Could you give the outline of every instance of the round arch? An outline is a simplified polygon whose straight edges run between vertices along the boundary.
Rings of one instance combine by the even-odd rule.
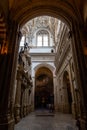
[[[63,13],[63,14],[61,12],[59,13],[59,10],[57,9],[57,10],[55,10],[55,7],[50,9],[50,8],[48,8],[47,9],[42,7],[38,9],[38,8],[36,10],[33,10],[30,15],[26,15],[26,17],[23,17],[23,19],[20,19],[20,21],[17,22],[20,24],[20,28],[22,28],[22,27],[25,23],[27,23],[27,21],[28,21],[38,16],[44,16],[44,15],[51,16],[59,19],[68,25],[69,27],[71,27],[71,21],[72,21],[72,19],[71,16],[68,16],[68,13],[66,17],[66,14]],[[63,15],[63,14],[65,14]],[[19,19],[18,20],[19,20]]]
[[[49,64],[45,63],[46,64],[42,63],[44,64],[38,64],[34,69],[35,73],[39,68],[44,67],[48,68],[52,73],[53,71],[53,76],[55,76],[55,67]]]
[[[38,16],[46,15],[54,17],[59,19],[63,21],[70,26],[70,25],[72,21],[72,19],[74,20],[78,20],[78,16],[79,18],[79,23],[81,20],[80,16],[76,15],[78,14],[77,11],[76,12],[72,4],[69,3],[65,1],[66,2],[62,1],[58,1],[54,2],[55,1],[51,2],[38,0],[34,5],[34,2],[29,2],[29,1],[24,3],[24,2],[19,6],[14,9],[12,15],[12,16],[19,24],[21,28],[25,23],[33,18],[37,17]]]

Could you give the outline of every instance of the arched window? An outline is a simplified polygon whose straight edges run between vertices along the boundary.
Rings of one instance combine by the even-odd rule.
[[[46,47],[49,46],[49,33],[45,30],[42,30],[38,31],[36,35],[37,39],[37,46],[42,46]]]

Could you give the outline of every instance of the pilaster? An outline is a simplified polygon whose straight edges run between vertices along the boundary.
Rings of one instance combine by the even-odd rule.
[[[35,96],[35,77],[32,78],[33,84],[33,85],[31,93],[31,104],[32,106],[31,107],[32,111],[35,109],[34,106],[35,108],[34,103],[35,98],[34,100]]]
[[[8,50],[6,54],[4,54],[0,55],[0,75],[1,73],[0,82],[0,130],[13,130],[14,128],[14,116],[13,112],[14,108],[14,94],[13,89],[14,83],[15,73],[16,61],[15,63],[16,57],[15,52],[18,46],[16,45],[18,44],[17,33],[18,26],[16,22],[14,21],[10,21],[9,19],[9,24],[7,32],[6,36],[7,34]],[[14,63],[14,67],[13,65]]]
[[[75,90],[73,82],[73,79],[72,70],[73,72],[72,67],[72,63],[70,59],[68,62],[69,63],[70,75],[70,83],[72,96],[72,113],[75,119],[77,117],[76,108],[77,107],[79,106],[75,106],[78,104],[76,104],[75,95]],[[73,58],[72,57],[72,59],[73,59]],[[74,76],[74,78],[75,78],[75,77]]]
[[[53,79],[54,91],[54,108],[56,112],[57,110],[57,106],[58,108],[57,104],[58,106],[57,101],[57,88],[56,81],[56,77],[54,75]]]
[[[67,87],[65,86],[63,86],[61,90],[62,92],[63,97],[62,101],[63,105],[62,103],[62,109],[63,113],[69,113],[69,106],[67,94]]]
[[[21,105],[20,107],[21,95],[21,85],[22,75],[20,70],[17,70],[17,85],[16,90],[15,103],[15,121],[16,123],[20,121],[20,109]]]
[[[73,42],[72,46],[73,52],[74,65],[75,69],[75,77],[77,77],[76,81],[77,89],[79,93],[80,97],[80,111],[79,116],[80,114],[80,120],[81,128],[82,130],[86,130],[87,128],[87,124],[86,126],[87,122],[87,99],[86,101],[87,97],[87,77],[86,66],[84,56],[84,49],[83,51],[84,39],[85,39],[86,44],[87,42],[87,37],[84,36],[87,34],[83,28],[84,28],[83,26],[78,24],[75,22],[73,22],[72,27],[73,38]]]

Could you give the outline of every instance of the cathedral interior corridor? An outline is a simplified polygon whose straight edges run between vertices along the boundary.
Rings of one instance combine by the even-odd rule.
[[[0,2],[0,130],[78,130],[87,130],[87,0],[55,0],[54,1],[48,0],[18,0],[4,0]]]

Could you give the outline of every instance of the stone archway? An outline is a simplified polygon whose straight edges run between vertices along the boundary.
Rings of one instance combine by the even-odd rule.
[[[63,76],[63,80],[64,92],[64,108],[65,106],[64,111],[68,113],[72,113],[72,98],[71,87],[70,82],[69,75],[67,71],[65,71]]]
[[[52,73],[49,69],[45,67],[43,67],[39,68],[36,72],[35,77],[35,109],[39,108],[42,109],[40,108],[48,109],[48,104],[50,104],[51,96],[53,99],[52,98],[53,101],[52,102],[54,103],[54,97],[52,97],[54,94],[53,78],[53,74]]]
[[[86,79],[86,76],[85,76],[86,74],[85,73],[84,57],[82,56],[84,54],[82,52],[81,46],[80,46],[82,42],[83,42],[84,40],[81,39],[79,36],[81,35],[79,33],[81,31],[81,28],[79,26],[80,24],[78,23],[78,19],[82,17],[79,16],[80,13],[79,14],[76,12],[78,10],[76,9],[76,11],[74,11],[75,10],[75,8],[72,7],[72,5],[70,7],[66,7],[69,6],[70,4],[69,4],[65,1],[65,2],[64,1],[59,2],[59,4],[58,4],[58,1],[56,2],[53,1],[53,2],[50,3],[47,3],[46,1],[44,1],[42,3],[38,1],[38,2],[36,2],[36,4],[37,6],[35,6],[35,4],[34,4],[33,5],[31,4],[32,2],[30,1],[31,3],[26,3],[24,4],[24,3],[19,6],[13,6],[16,7],[16,9],[13,9],[13,11],[11,12],[11,18],[14,18],[11,20],[16,21],[20,26],[24,25],[25,22],[27,22],[28,20],[31,19],[32,17],[35,17],[42,14],[48,14],[52,16],[53,15],[53,16],[56,16],[56,17],[59,16],[63,18],[65,18],[65,21],[69,21],[70,24],[71,24],[74,34],[75,39],[74,42],[76,42],[74,43],[73,51],[75,51],[73,52],[75,57],[76,56],[76,58],[73,59],[75,60],[75,63],[77,63],[75,64],[76,67],[75,70],[76,70],[76,73],[77,73],[76,76],[79,76],[77,81],[78,81],[78,84],[80,87],[81,90],[79,91],[83,94],[81,94],[83,99],[84,98],[84,101],[83,102],[85,101],[85,104],[87,104],[86,97],[87,94],[86,95],[87,91],[85,91],[86,90],[86,83],[87,83],[86,81],[87,81]],[[6,62],[5,60],[4,64],[7,63],[7,66],[9,66],[7,70],[4,70],[6,72],[6,74],[8,73],[8,74],[10,77],[13,77],[11,79],[14,79],[14,76],[15,74],[14,73],[8,73],[9,72],[9,70],[14,70],[14,68],[16,68],[16,67],[14,67],[15,65],[12,64],[12,65],[9,65],[10,63],[15,63],[16,59],[17,59],[16,49],[13,49],[14,47],[17,48],[17,46],[16,46],[15,37],[16,37],[16,33],[17,33],[17,26],[16,25],[14,26],[14,23],[13,26],[11,26],[11,28],[12,29],[10,33],[10,38],[11,36],[14,36],[14,37],[12,37],[12,39],[10,40],[10,46],[12,44],[12,51],[11,50],[10,57],[11,57],[11,60],[9,61],[9,63]],[[1,81],[1,87],[2,87],[1,89],[3,88],[4,91],[3,92],[7,94],[7,98],[6,98],[7,99],[6,102],[8,103],[8,97],[10,97],[8,96],[9,95],[9,91],[10,89],[13,89],[13,85],[11,84],[12,81],[10,79],[8,80],[8,76],[7,77],[5,77],[5,81],[6,81],[5,85],[4,83],[2,84],[2,81]],[[47,6],[46,5],[49,5],[49,9],[48,8],[46,8]],[[4,123],[3,124],[6,124],[6,122],[5,121],[3,121]],[[2,110],[4,105],[2,105]],[[15,58],[12,57],[12,54]],[[9,87],[8,86],[12,86],[11,88]],[[79,74],[78,71],[80,72],[80,75]],[[5,116],[7,116],[7,112]],[[8,86],[7,85],[6,83],[8,83]],[[57,4],[60,6],[57,6]],[[9,30],[8,30],[8,33],[9,33]],[[1,69],[4,67],[1,67]],[[7,122],[7,125],[8,125],[8,122]],[[63,4],[62,2],[64,2]],[[52,6],[52,4],[54,5]],[[38,11],[36,11],[38,9]],[[42,11],[40,12],[40,10]],[[75,13],[73,14],[73,12]],[[12,34],[11,32],[13,32]],[[9,85],[10,83],[11,85]],[[87,106],[85,106],[87,108]],[[1,126],[0,128],[2,128]],[[5,128],[7,128],[6,126]],[[21,5],[24,5],[24,6]],[[42,10],[41,10],[42,7]],[[56,14],[59,14],[59,15]],[[78,15],[75,14],[78,14]],[[75,17],[72,17],[75,16]],[[11,71],[14,72],[14,71]],[[3,80],[3,78],[2,79]],[[5,100],[5,98],[4,99]]]

